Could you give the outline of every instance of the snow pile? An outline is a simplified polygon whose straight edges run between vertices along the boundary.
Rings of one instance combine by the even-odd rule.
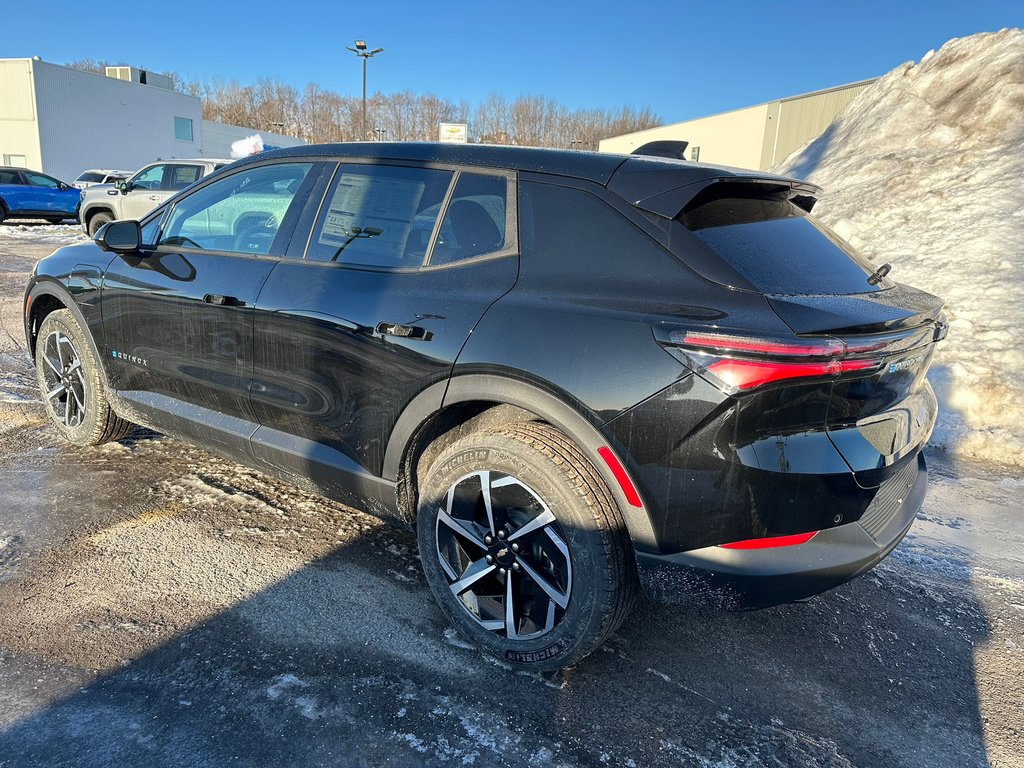
[[[51,244],[57,246],[72,244],[86,240],[87,236],[83,233],[79,224],[57,224],[16,223],[18,220],[9,220],[0,226],[0,240],[7,238],[21,240],[30,240],[34,243],[43,244]]]
[[[259,133],[245,138],[237,140],[231,144],[231,158],[236,159],[242,158],[257,154],[264,151],[264,144],[262,138]]]
[[[814,212],[875,263],[892,262],[892,278],[944,297],[951,326],[947,340],[939,347],[929,376],[942,406],[932,443],[958,454],[1024,466],[1024,29],[1006,29],[949,41],[937,52],[929,51],[918,64],[905,63],[862,92],[838,117],[826,132],[774,169],[821,185],[825,191]]]

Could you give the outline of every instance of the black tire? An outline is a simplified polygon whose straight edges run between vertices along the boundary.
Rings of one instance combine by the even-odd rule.
[[[62,308],[47,315],[40,327],[36,345],[36,365],[37,379],[45,409],[50,420],[67,440],[79,446],[96,445],[125,437],[135,428],[133,424],[117,416],[111,409],[105,393],[97,359],[91,342],[71,311]]]
[[[0,202],[0,225],[2,225],[7,215],[7,210],[1,200]]]
[[[600,645],[623,623],[637,595],[637,573],[630,539],[608,487],[578,447],[562,433],[547,425],[526,422],[463,436],[443,451],[429,467],[421,467],[417,531],[420,554],[428,584],[445,614],[461,633],[484,650],[512,666],[549,672],[575,664]],[[493,524],[484,515],[482,472],[487,472]],[[484,572],[463,591],[466,580]],[[563,541],[568,557],[563,556],[557,540]],[[511,552],[516,537],[524,543]],[[539,527],[542,519],[555,521]]]
[[[97,231],[105,224],[114,220],[113,214],[101,211],[94,214],[89,218],[88,227],[88,232],[90,237],[95,237]]]

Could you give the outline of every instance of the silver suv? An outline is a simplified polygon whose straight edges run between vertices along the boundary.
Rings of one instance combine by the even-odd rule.
[[[84,230],[91,238],[104,223],[120,219],[140,219],[174,194],[232,161],[223,159],[184,159],[156,162],[144,167],[130,178],[111,184],[96,184],[82,190],[79,219]]]

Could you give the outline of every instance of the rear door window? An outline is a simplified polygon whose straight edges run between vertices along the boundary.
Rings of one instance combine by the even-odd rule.
[[[21,185],[23,184],[20,172],[11,170],[0,170],[0,184],[15,185]]]
[[[202,167],[193,165],[170,165],[165,173],[163,181],[165,190],[178,191],[187,187],[199,179],[202,174]]]
[[[378,165],[342,164],[329,189],[323,206],[313,228],[306,257],[310,259],[373,267],[402,268],[421,267],[425,258],[442,203],[448,190],[454,172],[444,170]]]
[[[866,281],[876,269],[830,229],[790,201],[782,198],[717,197],[687,210],[679,218],[691,231],[760,291],[766,294],[803,295],[824,294],[850,294],[876,291],[892,285],[885,280],[873,286]]]
[[[509,179],[503,176],[464,172],[459,176],[444,216],[436,244],[430,258],[430,266],[437,266],[498,253],[509,250],[509,235],[507,222],[515,217],[509,215]]]

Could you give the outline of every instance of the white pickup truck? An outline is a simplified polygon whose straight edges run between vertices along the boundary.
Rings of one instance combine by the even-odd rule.
[[[169,197],[232,161],[228,160],[205,158],[161,161],[147,165],[128,179],[111,184],[97,184],[82,190],[78,216],[83,229],[91,238],[104,223],[120,219],[140,219]]]

